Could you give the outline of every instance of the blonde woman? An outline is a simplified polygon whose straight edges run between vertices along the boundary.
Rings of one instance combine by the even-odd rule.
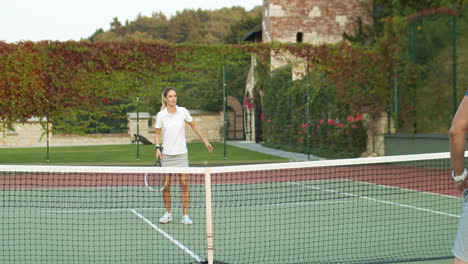
[[[453,264],[468,264],[468,177],[467,179],[468,173],[464,166],[464,156],[466,140],[466,134],[468,130],[468,91],[464,97],[455,115],[449,132],[451,161],[453,170],[452,171],[452,176],[458,189],[462,192],[463,202],[463,207],[458,229],[453,250],[455,258]]]
[[[187,109],[177,105],[177,93],[173,87],[167,87],[162,94],[162,105],[161,110],[156,117],[155,132],[156,158],[161,160],[162,167],[188,167],[189,165],[185,134],[185,123],[188,123],[193,130],[200,138],[204,142],[205,146],[209,152],[213,152],[213,147],[204,137],[196,125]],[[185,174],[179,174],[182,193],[182,200],[183,216],[181,222],[184,224],[194,224],[188,215],[189,199],[189,193],[188,176]],[[167,223],[173,220],[171,210],[171,195],[170,191],[171,183],[171,175],[166,175],[166,184],[162,194],[166,211],[159,221],[161,223]]]

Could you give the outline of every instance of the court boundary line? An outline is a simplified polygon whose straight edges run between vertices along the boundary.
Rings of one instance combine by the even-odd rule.
[[[453,217],[460,218],[460,215],[451,214],[444,212],[442,212],[425,208],[418,207],[405,204],[398,203],[369,197],[345,192],[342,192],[335,190],[313,186],[308,185],[294,182],[288,182],[289,184],[296,185],[308,188],[334,193],[342,194],[347,196],[354,197],[362,199],[380,203],[388,204],[396,206],[413,209],[421,211]]]
[[[89,214],[96,213],[113,213],[126,212],[133,209],[127,208],[123,208],[119,209],[87,209],[65,210],[41,210],[37,213],[64,214],[74,214],[91,213]],[[298,205],[298,206],[302,205],[325,204],[353,203],[357,201],[349,201],[345,202],[341,201],[304,201],[300,202],[290,202],[266,204],[239,205],[242,207],[248,207],[269,206]],[[0,211],[0,215],[17,214],[30,214],[32,211]],[[161,211],[166,209],[161,207],[162,208],[136,208],[139,210],[156,210]],[[213,208],[218,208],[219,206],[214,205]],[[366,202],[365,200],[360,202]],[[224,205],[220,207],[225,207]]]
[[[153,223],[151,221],[141,214],[134,209],[129,209],[130,211],[141,219],[145,222],[151,227],[157,231],[166,238],[193,258],[198,262],[200,263],[204,261],[201,257],[196,254],[187,247],[163,230]]]
[[[416,192],[425,194],[443,197],[455,199],[459,199],[461,200],[462,198],[458,196],[443,194],[426,191],[423,191],[414,189],[406,188],[395,186],[387,185],[383,184],[379,184],[368,182],[362,181],[358,181],[347,179],[343,179],[341,180],[347,181],[356,182],[364,184],[371,185],[388,188],[395,189],[399,189],[408,191],[412,192]]]

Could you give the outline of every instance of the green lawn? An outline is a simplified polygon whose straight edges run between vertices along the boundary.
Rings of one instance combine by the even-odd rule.
[[[39,148],[0,148],[0,164],[41,164],[64,165],[103,165],[142,166],[154,164],[155,158],[155,154],[154,145],[139,145],[139,152],[136,145],[127,145],[86,146],[60,147],[50,147],[49,152],[50,161],[47,161],[47,150],[45,147]],[[283,162],[287,162],[288,159],[266,154],[251,151],[227,145],[227,159],[224,161],[224,145],[221,143],[212,143],[214,151],[210,154],[202,143],[188,143],[190,164],[192,166],[213,166],[243,164]],[[137,153],[139,153],[139,159],[137,159]]]

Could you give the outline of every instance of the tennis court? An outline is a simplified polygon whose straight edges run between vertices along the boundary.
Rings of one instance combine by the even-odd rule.
[[[414,154],[400,161],[384,161],[380,159],[368,159],[362,164],[347,161],[331,166],[331,161],[324,161],[212,168],[211,194],[212,200],[215,258],[218,263],[390,263],[413,262],[425,260],[449,259],[461,208],[461,201],[448,176],[448,158],[446,154],[431,160],[413,160]],[[69,263],[73,262],[114,263],[197,263],[207,261],[206,237],[205,168],[190,168],[191,188],[190,216],[194,221],[193,225],[180,224],[181,211],[180,190],[176,183],[172,188],[172,200],[174,221],[168,224],[159,224],[158,220],[164,212],[162,199],[160,193],[149,191],[143,184],[143,172],[149,170],[154,173],[169,173],[190,172],[177,170],[164,171],[165,168],[68,167],[28,166],[1,166],[0,209],[0,263]]]

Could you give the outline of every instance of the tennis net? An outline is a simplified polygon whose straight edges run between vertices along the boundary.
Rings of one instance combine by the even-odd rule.
[[[0,263],[77,263],[90,262],[121,263],[211,263],[252,263],[396,263],[451,258],[451,250],[458,224],[462,201],[450,177],[449,153],[370,158],[204,168],[116,167],[40,166],[0,165]],[[170,175],[173,221],[166,224],[158,223],[165,211],[161,193],[149,190],[145,185],[145,175],[157,176]],[[195,222],[191,225],[182,225],[182,196],[179,180],[181,173],[189,180],[190,192],[189,216]]]

